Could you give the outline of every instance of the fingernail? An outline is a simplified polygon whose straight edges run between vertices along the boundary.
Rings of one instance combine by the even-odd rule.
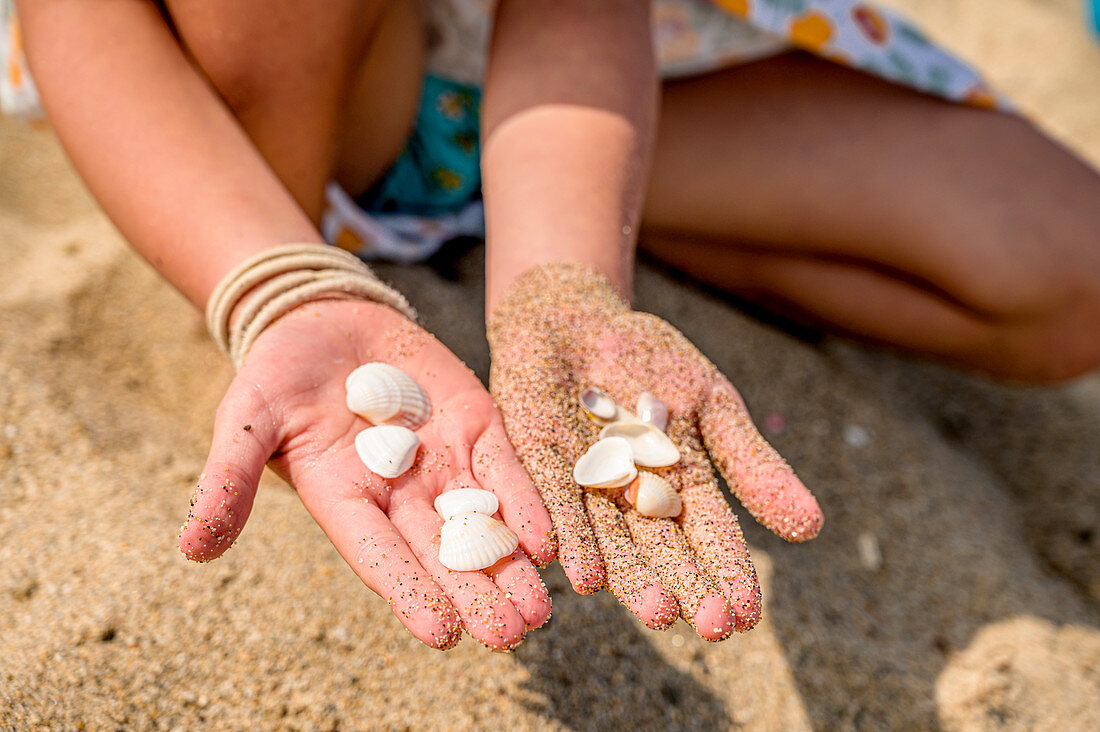
[[[717,641],[725,639],[735,630],[736,616],[727,599],[721,595],[712,594],[703,598],[698,607],[693,619],[693,624],[697,632],[705,639],[709,641]]]

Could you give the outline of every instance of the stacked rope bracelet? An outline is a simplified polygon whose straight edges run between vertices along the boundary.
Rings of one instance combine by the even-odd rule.
[[[328,296],[345,296],[382,303],[415,320],[417,315],[404,296],[385,284],[360,260],[349,252],[322,244],[286,244],[265,250],[243,261],[226,275],[215,288],[207,304],[206,317],[208,330],[223,352],[229,356],[236,368],[240,369],[246,355],[258,336],[277,319],[305,303]],[[231,325],[231,315],[239,305],[238,316]]]

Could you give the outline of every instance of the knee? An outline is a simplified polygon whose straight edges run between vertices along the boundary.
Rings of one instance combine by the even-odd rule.
[[[957,296],[959,302],[982,325],[969,345],[963,347],[979,368],[1001,378],[1032,383],[1054,383],[1080,376],[1100,367],[1100,252],[1088,234],[1095,227],[1086,221],[1069,236],[1047,230],[1025,239],[1006,233],[999,247],[987,246],[985,259],[945,290]]]
[[[327,106],[336,89],[342,87],[347,74],[340,69],[339,78],[334,78],[338,71],[335,67],[336,55],[311,57],[307,50],[298,47],[293,53],[293,58],[280,51],[270,49],[266,43],[258,40],[209,49],[201,54],[196,54],[196,63],[227,106],[242,119],[254,113],[262,113],[266,110],[280,107],[291,101],[303,105],[311,101],[310,107]],[[303,71],[309,71],[308,80]]]
[[[998,376],[1038,384],[1051,384],[1082,376],[1100,367],[1100,276],[1090,281],[1067,283],[1056,301],[1057,305],[1038,315],[1006,322],[1001,329],[1000,338],[1003,345],[1003,358],[994,370]]]
[[[259,56],[249,57],[248,49],[232,48],[207,53],[195,57],[201,71],[229,109],[238,117],[276,98],[280,79],[277,71],[269,68],[272,64],[258,62]]]
[[[363,3],[335,3],[322,9],[289,2],[272,3],[264,14],[256,14],[251,4],[221,4],[185,7],[172,15],[183,43],[194,62],[233,111],[240,115],[255,109],[291,101],[300,108],[311,100],[323,103],[339,95],[356,69],[364,50],[364,42],[390,0],[373,0]]]

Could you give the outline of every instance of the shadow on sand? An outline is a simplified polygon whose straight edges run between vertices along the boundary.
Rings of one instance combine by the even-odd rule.
[[[606,591],[593,596],[580,596],[573,592],[558,565],[543,573],[554,600],[555,616],[551,626],[531,635],[515,656],[531,675],[526,687],[545,702],[532,704],[533,711],[577,730],[642,729],[728,729],[734,726],[723,701],[690,674],[671,666],[649,641],[649,633]]]

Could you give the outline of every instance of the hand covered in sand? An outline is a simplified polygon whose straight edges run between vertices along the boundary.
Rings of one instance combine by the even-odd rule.
[[[489,333],[492,352],[491,390],[503,413],[509,437],[543,497],[557,531],[560,561],[577,592],[590,593],[606,587],[650,628],[667,628],[680,614],[706,639],[718,640],[752,627],[760,618],[760,589],[738,521],[723,497],[711,467],[712,459],[738,498],[760,523],[789,541],[804,541],[818,534],[824,520],[818,504],[789,467],[753,426],[741,397],[724,376],[678,330],[653,315],[632,311],[603,276],[580,265],[554,264],[534,268],[513,284],[492,316]],[[683,510],[675,519],[648,518],[635,511],[619,492],[581,488],[573,481],[572,468],[580,456],[598,439],[598,426],[582,412],[576,393],[585,386],[597,387],[631,410],[641,392],[652,392],[670,408],[667,433],[682,453],[678,464],[651,470],[665,477],[681,495]]]
[[[499,411],[475,375],[435,338],[388,307],[369,302],[325,301],[307,304],[279,320],[260,335],[218,409],[211,450],[180,537],[181,551],[192,560],[205,561],[218,557],[236,539],[248,517],[261,473],[267,462],[296,489],[304,505],[362,581],[387,601],[398,618],[420,641],[444,650],[458,642],[462,629],[493,649],[509,649],[522,641],[527,629],[542,625],[550,615],[550,600],[528,555],[543,564],[553,559],[552,527],[538,495],[510,446]],[[384,479],[366,469],[354,448],[355,435],[370,425],[345,406],[345,378],[359,364],[379,360],[401,368],[423,387],[432,400],[433,416],[417,433],[423,443],[412,469],[394,479]],[[454,572],[443,567],[438,560],[441,519],[432,502],[441,491],[457,487],[479,487],[497,494],[503,521],[519,535],[521,549],[483,572]]]

